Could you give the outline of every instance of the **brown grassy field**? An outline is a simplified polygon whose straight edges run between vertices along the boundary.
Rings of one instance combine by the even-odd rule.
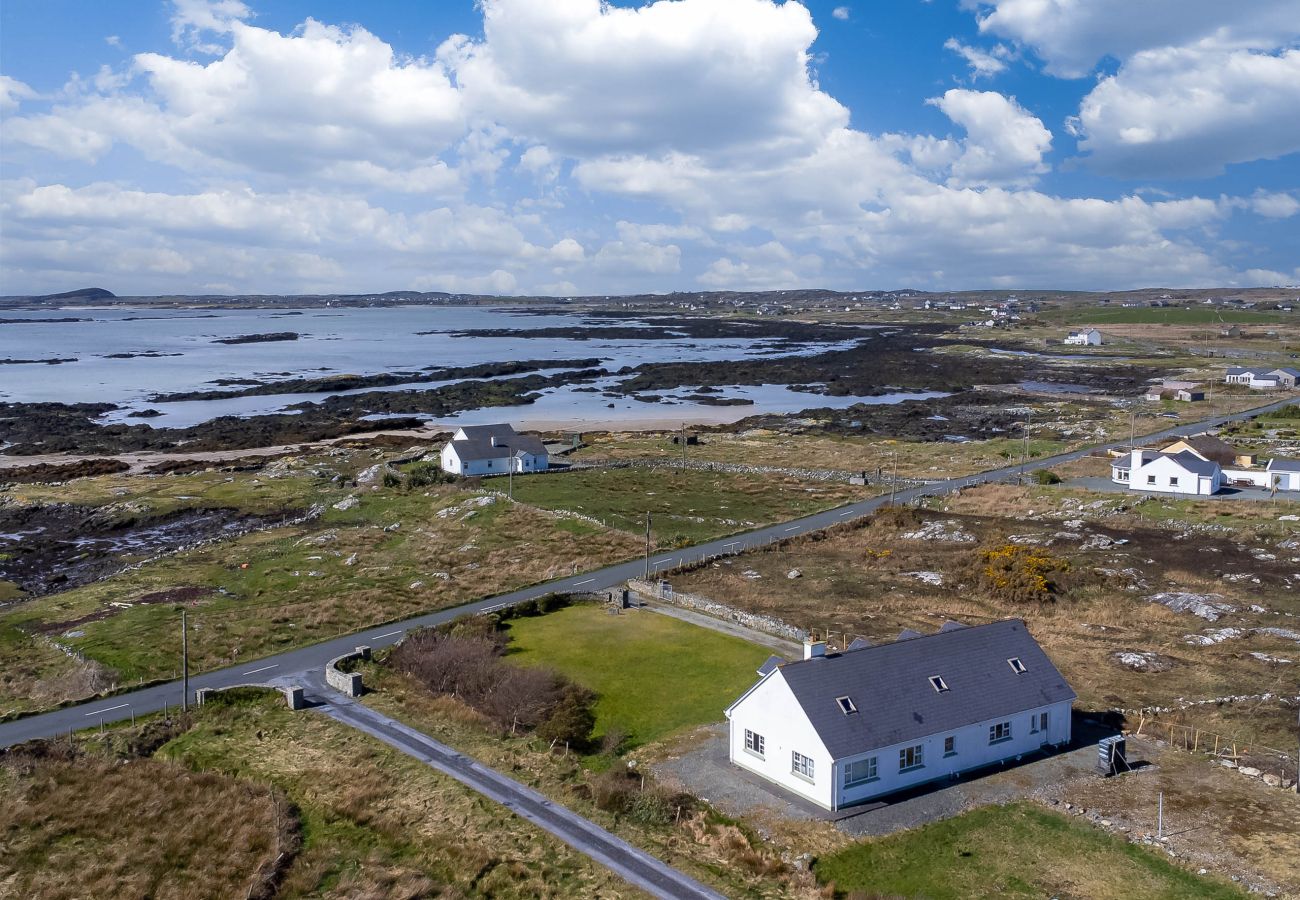
[[[948,618],[972,624],[1010,616],[1022,617],[1080,695],[1080,707],[1096,710],[1174,705],[1179,699],[1205,699],[1231,695],[1296,694],[1292,666],[1250,655],[1300,660],[1298,640],[1254,629],[1296,629],[1290,616],[1300,612],[1293,566],[1270,545],[1229,540],[1216,533],[1193,532],[1178,541],[1164,528],[1111,523],[1109,518],[1089,525],[1038,516],[1039,505],[1027,500],[1018,520],[987,516],[988,509],[969,509],[986,495],[971,491],[954,501],[964,512],[920,513],[916,523],[881,521],[793,541],[674,576],[673,587],[774,616],[844,642],[859,634],[876,642],[893,639],[903,627],[932,632]],[[977,587],[978,553],[1010,542],[1038,548],[1071,564],[1059,598],[1048,603],[1013,601]],[[1244,739],[1289,746],[1295,713],[1275,701],[1236,703],[1196,710],[1195,715]],[[1237,610],[1212,623],[1142,599],[1159,591],[1214,593]],[[925,523],[948,523],[939,530],[968,536],[968,542],[905,537]],[[1158,654],[1150,671],[1138,671],[1118,655],[1130,650]],[[1238,629],[1226,639],[1204,646],[1188,642],[1223,628]],[[1083,549],[1092,537],[1128,543]],[[1273,551],[1273,560],[1256,558],[1263,549]],[[1005,513],[1007,496],[1000,496],[996,508]],[[802,573],[798,580],[785,577],[795,567]]]
[[[57,759],[6,759],[0,768],[0,893],[13,897],[68,898],[132,896],[181,899],[247,897],[261,869],[277,857],[278,820],[283,812],[268,789],[223,775],[191,771],[179,764],[149,759],[119,761],[99,758]]]

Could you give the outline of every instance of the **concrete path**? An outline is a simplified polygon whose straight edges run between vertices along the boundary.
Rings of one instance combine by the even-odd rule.
[[[382,626],[193,677],[189,686],[217,688],[247,683],[250,675],[262,673],[262,678],[283,677],[322,668],[327,661],[363,643],[377,649],[395,644],[407,630],[437,625],[463,615],[487,612],[550,594],[608,590],[634,578],[657,577],[659,573],[721,556],[736,554],[863,517],[890,503],[888,494],[785,522],[669,552],[652,554],[649,561],[634,560],[532,586],[501,595]],[[31,739],[52,737],[102,722],[111,723],[181,703],[182,683],[174,681],[0,724],[0,748]],[[1128,441],[1117,441],[1029,461],[1024,467],[1016,465],[897,491],[895,501],[904,504],[924,496],[939,496],[982,483],[1003,481],[1086,456],[1099,449],[1126,448]],[[1292,394],[1268,405],[1170,428],[1141,438],[1144,443],[1155,443],[1187,436],[1296,402]]]
[[[449,776],[502,805],[563,841],[571,847],[604,865],[634,886],[658,898],[698,898],[702,900],[723,900],[723,896],[646,852],[630,844],[541,794],[412,728],[387,718],[374,710],[333,691],[318,689],[309,695],[309,700],[323,701],[318,710],[377,739]]]

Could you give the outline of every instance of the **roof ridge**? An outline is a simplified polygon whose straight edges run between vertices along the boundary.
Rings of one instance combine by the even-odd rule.
[[[975,625],[967,625],[959,629],[942,630],[929,633],[919,633],[917,637],[890,641],[861,648],[853,651],[855,656],[873,650],[880,650],[901,644],[913,645],[923,639],[950,635],[983,629],[1002,624],[1016,622],[1025,625],[1024,620],[1018,617],[1009,617]],[[822,659],[842,658],[846,651],[841,651],[826,656],[792,660],[781,667],[784,668],[806,662],[812,662]]]

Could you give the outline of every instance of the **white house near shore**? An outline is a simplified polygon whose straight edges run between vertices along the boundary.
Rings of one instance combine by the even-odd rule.
[[[1102,346],[1103,342],[1103,338],[1101,332],[1095,328],[1085,330],[1075,331],[1071,331],[1064,340],[1065,345]]]
[[[517,434],[510,424],[465,426],[458,429],[441,452],[441,468],[453,474],[471,476],[544,471],[549,467],[549,455],[540,439],[533,435]]]
[[[826,809],[837,810],[910,787],[1009,760],[1071,741],[1071,706],[1076,695],[1018,618],[969,627],[950,622],[931,636],[907,632],[894,642],[873,647],[859,640],[842,653],[827,654],[823,643],[807,643],[803,660],[789,662],[774,657],[759,670],[760,680],[726,710],[730,730],[729,756],[732,763]]]

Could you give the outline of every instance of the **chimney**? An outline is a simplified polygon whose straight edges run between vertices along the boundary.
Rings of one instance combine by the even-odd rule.
[[[493,434],[490,438],[490,446],[495,447],[497,446],[497,437]]]
[[[820,641],[805,640],[804,645],[804,659],[821,658],[825,657],[826,651],[826,642]]]

